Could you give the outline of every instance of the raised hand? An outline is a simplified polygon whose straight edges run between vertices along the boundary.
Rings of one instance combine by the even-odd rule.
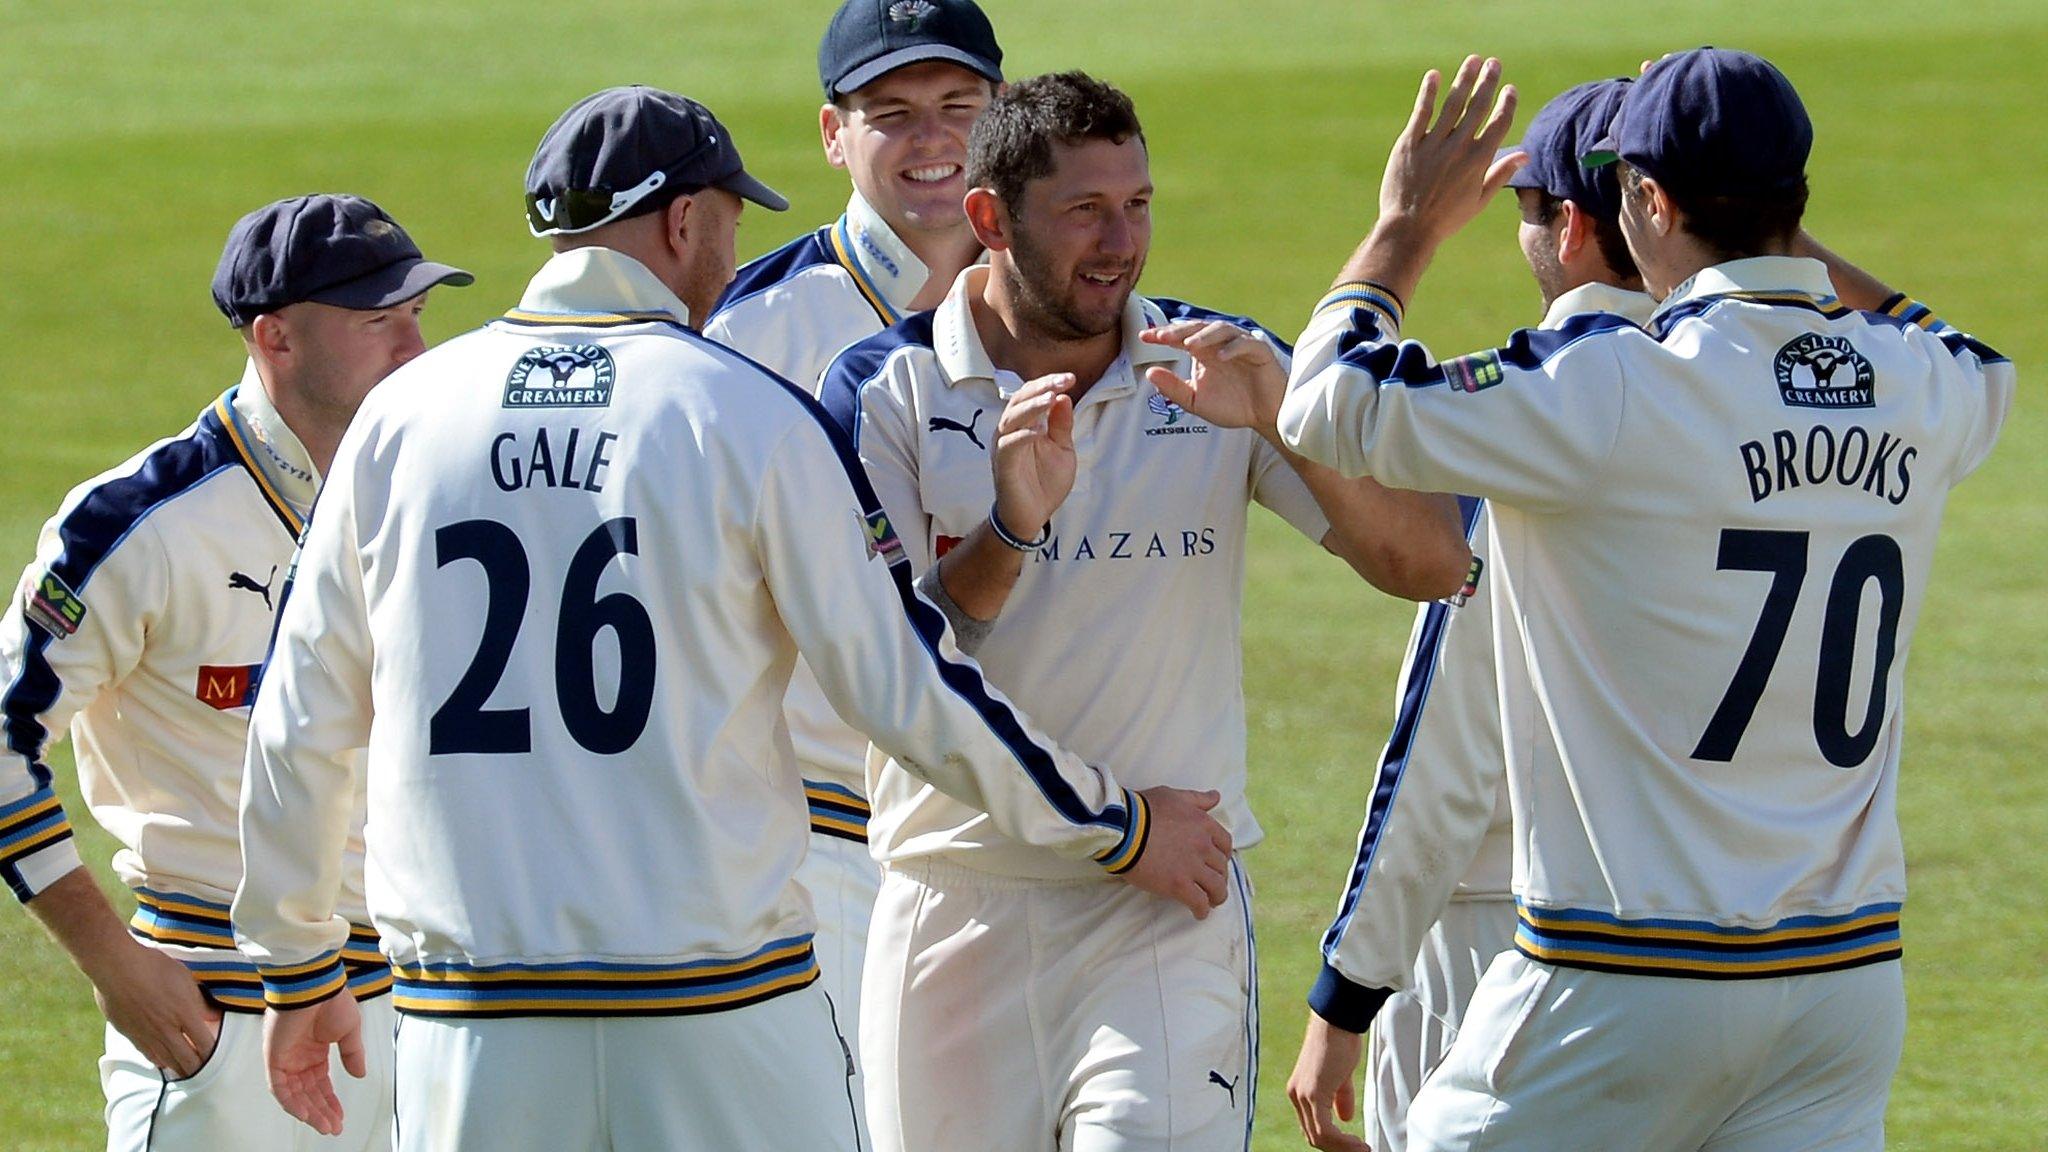
[[[1183,349],[1195,359],[1191,378],[1183,378],[1162,365],[1147,369],[1147,379],[1169,400],[1214,426],[1252,428],[1267,439],[1277,439],[1277,416],[1286,391],[1286,374],[1273,347],[1250,331],[1223,321],[1182,320],[1142,332],[1144,342]]]
[[[1145,845],[1137,861],[1120,878],[1143,890],[1184,905],[1200,920],[1228,898],[1231,836],[1209,813],[1221,800],[1217,791],[1198,792],[1162,786],[1140,791],[1151,816]]]
[[[285,1111],[325,1136],[337,1136],[343,1131],[344,1113],[330,1077],[330,1048],[338,1045],[345,1071],[358,1080],[367,1074],[360,1011],[354,999],[345,992],[304,1008],[267,1010],[264,1021],[264,1049],[267,1079],[271,1092]]]
[[[1441,243],[1475,217],[1527,159],[1521,152],[1494,159],[1513,122],[1517,96],[1514,86],[1500,86],[1501,68],[1498,59],[1468,56],[1455,74],[1439,111],[1436,100],[1443,76],[1433,69],[1423,77],[1411,118],[1393,146],[1380,190],[1380,218],[1383,223],[1401,221],[1418,228],[1431,243]]]
[[[1056,373],[1031,380],[1009,398],[998,421],[996,442],[992,457],[997,512],[1006,531],[1022,539],[1034,539],[1071,492],[1078,465],[1073,443],[1073,401],[1070,394],[1078,380],[1072,373]]]

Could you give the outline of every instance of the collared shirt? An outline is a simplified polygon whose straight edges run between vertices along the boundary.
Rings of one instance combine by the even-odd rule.
[[[990,692],[892,562],[902,550],[877,502],[813,398],[684,326],[681,304],[634,260],[606,249],[577,249],[553,258],[506,317],[427,352],[394,373],[366,401],[342,442],[301,556],[252,723],[242,826],[249,872],[233,903],[238,934],[276,1005],[308,1004],[334,989],[344,926],[330,914],[332,868],[345,828],[353,749],[366,748],[372,917],[397,971],[397,1008],[421,1014],[690,1012],[744,1006],[815,980],[809,899],[793,878],[808,841],[803,793],[780,715],[790,667],[800,652],[878,743],[910,759],[935,786],[985,802],[1021,840],[1123,870],[1143,852],[1143,801],[1046,739]]]
[[[243,872],[236,816],[249,717],[294,545],[319,480],[304,449],[276,413],[252,367],[190,427],[72,490],[43,529],[37,551],[0,623],[0,702],[12,767],[0,771],[0,872],[18,897],[27,900],[80,863],[45,760],[49,743],[70,728],[82,794],[98,822],[121,843],[113,870],[138,896],[134,933],[191,964],[209,996],[226,1008],[261,1009],[256,970],[234,954],[227,905]],[[359,805],[346,811],[334,879],[342,919],[366,925]],[[362,996],[388,989],[391,978],[366,931],[356,931],[345,946],[354,988]]]
[[[1186,353],[1139,341],[1138,332],[1173,319],[1219,315],[1181,302],[1133,296],[1122,318],[1123,355],[1076,402],[1073,426],[1078,475],[1044,545],[1033,553],[977,658],[995,685],[1093,763],[1111,765],[1134,786],[1171,785],[1222,792],[1217,814],[1244,848],[1262,835],[1244,797],[1245,733],[1240,640],[1248,504],[1261,502],[1317,541],[1329,526],[1303,482],[1275,448],[1248,430],[1214,428],[1166,399],[1143,376],[1153,364],[1189,373]],[[966,269],[936,313],[921,314],[847,350],[827,373],[822,402],[855,436],[858,453],[918,572],[986,519],[994,497],[988,451],[1003,402],[1023,382],[990,360],[974,322],[970,303],[989,273],[980,267]],[[1086,874],[1010,843],[975,808],[920,787],[892,763],[870,779],[875,808],[870,845],[884,861],[940,853],[982,870],[1042,878]]]
[[[1512,897],[1513,837],[1496,677],[1487,502],[1467,497],[1461,500],[1469,542],[1480,561],[1480,575],[1460,601],[1425,604],[1418,609],[1396,691],[1396,716],[1366,796],[1401,794],[1400,820],[1367,825],[1335,919],[1324,938],[1324,951],[1337,959],[1330,976],[1370,987],[1405,987],[1424,937],[1448,899],[1508,900]],[[1573,289],[1554,299],[1539,327],[1554,332],[1579,316],[1604,313],[1646,323],[1656,303],[1648,295],[1593,282]],[[1446,851],[1447,845],[1474,852],[1461,871],[1459,851]]]
[[[743,353],[792,382],[815,391],[822,373],[840,350],[897,322],[926,284],[930,270],[856,191],[840,219],[753,261],[739,271],[704,327],[705,335]],[[864,839],[869,810],[865,796],[867,739],[837,715],[808,666],[800,661],[792,679],[786,715],[812,806],[814,832],[850,839]]]
[[[1894,808],[1906,658],[1948,492],[1987,457],[2014,393],[2011,363],[1900,297],[1879,313],[1843,309],[1818,261],[1762,257],[1709,267],[1672,293],[1644,328],[1617,316],[1574,317],[1555,331],[1517,333],[1503,347],[1440,363],[1419,344],[1394,340],[1399,318],[1381,305],[1347,301],[1321,311],[1308,329],[1281,418],[1282,436],[1310,458],[1403,487],[1466,492],[1490,500],[1503,728],[1514,790],[1519,949],[1540,961],[1672,974],[1777,975],[1895,958],[1904,872]]]

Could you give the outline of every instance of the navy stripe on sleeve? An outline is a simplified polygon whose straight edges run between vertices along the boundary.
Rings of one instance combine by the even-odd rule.
[[[911,314],[890,327],[852,344],[838,354],[822,375],[817,400],[838,430],[854,446],[858,446],[861,409],[860,396],[865,386],[879,374],[891,355],[904,348],[933,346],[934,312]],[[856,453],[854,466],[859,467]]]
[[[828,231],[822,228],[797,238],[747,263],[739,269],[706,318],[707,322],[749,298],[770,290],[807,268],[836,262],[825,239]]]

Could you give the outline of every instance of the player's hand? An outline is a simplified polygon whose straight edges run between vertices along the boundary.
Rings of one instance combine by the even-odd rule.
[[[325,1136],[341,1134],[345,1118],[329,1074],[329,1048],[338,1044],[345,1070],[358,1080],[367,1074],[360,1011],[353,997],[344,992],[306,1008],[266,1010],[264,1021],[264,1049],[267,1079],[271,1092],[285,1111]]]
[[[1304,1137],[1312,1147],[1328,1152],[1372,1152],[1366,1141],[1339,1128],[1339,1122],[1351,1122],[1357,1116],[1357,1096],[1353,1081],[1362,1055],[1363,1036],[1337,1028],[1311,1012],[1308,1028],[1296,1065],[1287,1083],[1287,1095],[1297,1114]]]
[[[1150,826],[1145,846],[1138,859],[1120,878],[1145,891],[1182,904],[1201,920],[1228,898],[1231,835],[1209,813],[1221,800],[1216,791],[1194,791],[1162,786],[1139,791],[1150,811]]]
[[[1286,392],[1287,376],[1272,345],[1245,329],[1223,321],[1183,320],[1141,332],[1143,342],[1184,349],[1194,358],[1192,378],[1183,378],[1164,366],[1149,367],[1146,377],[1166,399],[1215,426],[1252,429],[1271,441],[1277,439],[1277,417]]]
[[[219,1040],[221,1013],[207,1002],[191,973],[180,961],[132,939],[92,974],[95,998],[105,1018],[153,1064],[181,1079],[198,1073]]]
[[[1411,118],[1393,146],[1380,189],[1380,224],[1413,228],[1428,245],[1440,244],[1474,218],[1528,158],[1519,152],[1494,160],[1512,124],[1518,96],[1513,86],[1500,86],[1501,65],[1497,59],[1468,56],[1455,74],[1439,111],[1435,102],[1443,79],[1435,69],[1424,75]]]
[[[1029,381],[1009,398],[998,421],[996,446],[992,456],[997,512],[1005,529],[1021,539],[1035,539],[1072,490],[1078,465],[1073,442],[1073,401],[1070,393],[1078,381],[1072,373],[1054,373]]]

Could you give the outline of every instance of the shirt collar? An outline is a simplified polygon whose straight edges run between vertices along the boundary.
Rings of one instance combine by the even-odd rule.
[[[618,251],[595,246],[577,248],[554,255],[533,277],[520,301],[519,312],[586,315],[657,314],[690,324],[689,308],[642,263]]]
[[[843,261],[849,264],[849,269],[886,302],[898,316],[908,311],[912,301],[925,286],[930,275],[929,267],[910,249],[871,205],[855,190],[835,231],[844,233],[834,241],[844,243]]]
[[[996,368],[983,347],[970,301],[982,291],[991,269],[980,263],[963,270],[934,316],[934,348],[949,386],[971,378],[997,382]],[[1146,365],[1176,362],[1186,354],[1170,347],[1145,343],[1138,338],[1142,331],[1163,322],[1163,315],[1135,291],[1126,303],[1121,321],[1122,335],[1121,355],[1089,390],[1083,402],[1110,398],[1134,390]],[[998,386],[1000,394],[1007,396],[1015,388]]]
[[[249,461],[270,485],[302,519],[307,515],[319,490],[320,477],[301,441],[285,422],[268,395],[252,360],[246,364],[242,379],[232,394],[231,409],[244,431]]]
[[[1659,316],[1683,304],[1704,298],[1731,295],[1774,294],[1793,294],[1831,302],[1835,299],[1834,289],[1824,264],[1817,260],[1799,257],[1763,256],[1730,261],[1704,268],[1675,288],[1659,305],[1654,315]]]
[[[1596,281],[1584,284],[1565,292],[1553,301],[1540,325],[1541,329],[1558,329],[1573,316],[1591,313],[1607,313],[1621,316],[1639,325],[1647,323],[1656,306],[1656,301],[1644,292],[1629,290]]]

